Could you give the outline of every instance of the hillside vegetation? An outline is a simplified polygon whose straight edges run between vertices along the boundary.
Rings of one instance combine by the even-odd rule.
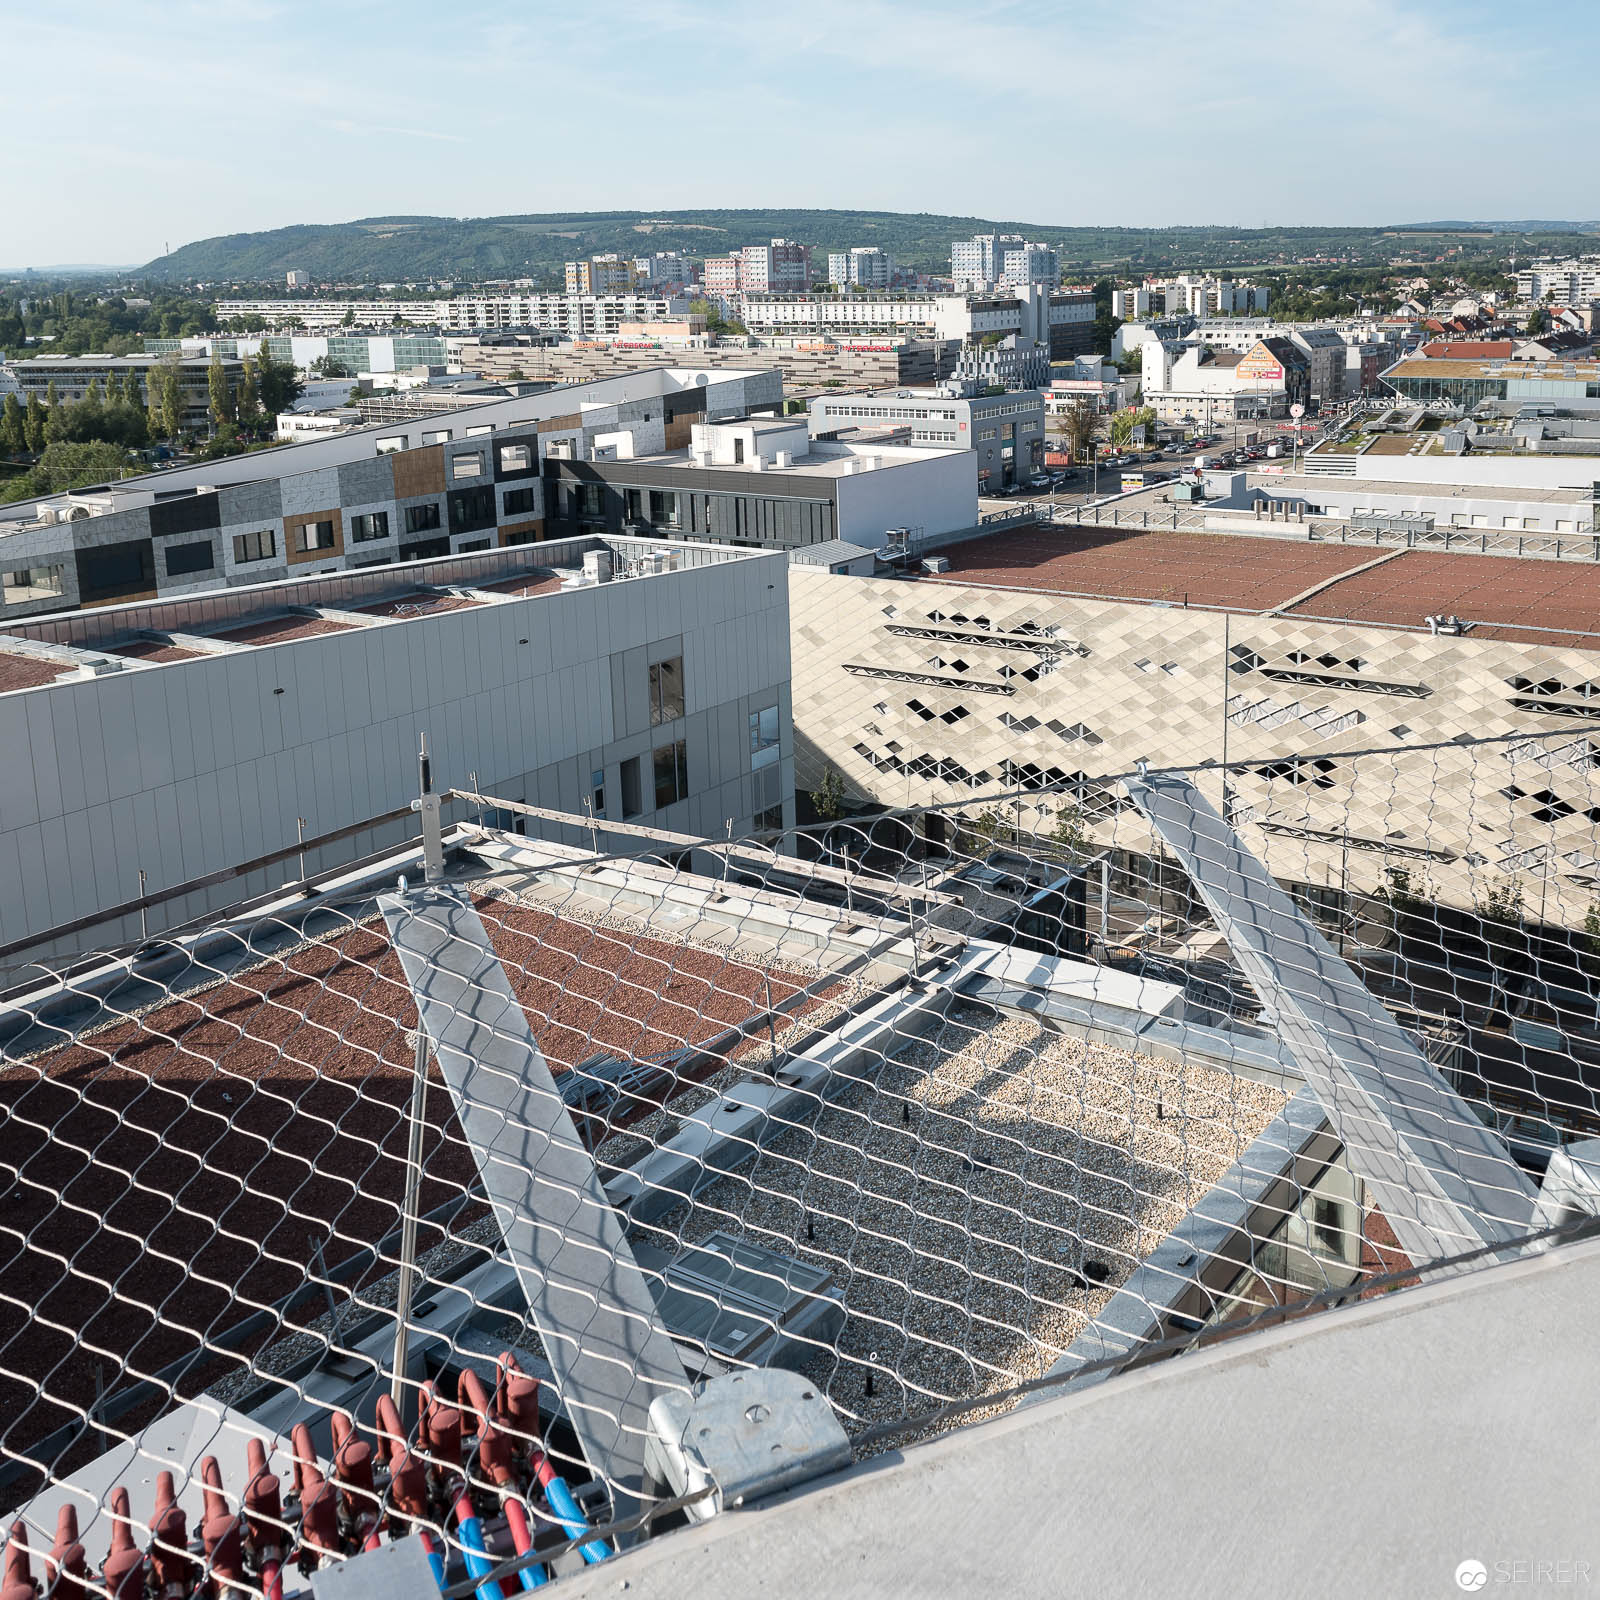
[[[775,237],[792,237],[813,246],[819,275],[826,271],[825,252],[863,244],[881,244],[907,267],[928,272],[947,272],[951,240],[997,228],[1056,245],[1068,275],[1097,273],[1259,267],[1324,255],[1355,265],[1379,265],[1396,258],[1430,260],[1451,249],[1467,256],[1501,258],[1509,253],[1594,248],[1594,235],[1571,232],[1501,233],[1490,224],[1393,229],[1192,227],[1164,229],[1094,228],[920,213],[781,209],[543,214],[464,219],[418,216],[373,218],[333,225],[305,225],[198,240],[149,263],[143,274],[170,282],[270,282],[294,267],[308,270],[319,282],[372,282],[527,277],[556,285],[566,259],[612,251],[633,255],[669,249],[704,256]]]

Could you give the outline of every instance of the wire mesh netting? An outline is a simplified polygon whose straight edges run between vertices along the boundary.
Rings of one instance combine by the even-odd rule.
[[[1561,1217],[1539,1202],[1541,1177],[1567,1144],[1600,1132],[1596,810],[1578,802],[1600,755],[1566,733],[1172,772],[1080,774],[938,808],[843,816],[749,840],[710,841],[570,817],[468,793],[479,820],[452,830],[442,872],[291,892],[244,918],[39,974],[10,991],[0,1023],[5,1206],[0,1218],[0,1497],[15,1516],[10,1579],[68,1593],[228,1586],[277,1596],[315,1569],[414,1528],[426,1532],[443,1582],[519,1553],[523,1587],[544,1582],[546,1560],[603,1558],[618,1522],[684,1514],[654,1441],[656,1400],[742,1370],[791,1367],[825,1398],[860,1452],[1003,1410],[1040,1379],[1062,1384],[1232,1333],[1253,1313],[1298,1314],[1524,1247]],[[1484,764],[1505,779],[1480,806]]]

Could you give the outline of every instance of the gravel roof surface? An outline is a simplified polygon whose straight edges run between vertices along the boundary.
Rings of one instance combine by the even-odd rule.
[[[107,653],[157,664],[171,662],[198,659],[204,652],[187,649],[177,645],[161,643],[155,640],[133,640],[124,643],[102,647]]]
[[[122,1362],[146,1374],[194,1350],[196,1331],[224,1329],[302,1284],[317,1240],[330,1267],[398,1225],[416,1012],[381,923],[368,923],[302,945],[64,1046],[0,1065],[0,1282],[0,1423],[9,1446],[39,1437],[68,1418],[52,1398],[85,1406],[94,1399],[97,1363],[114,1387]],[[768,973],[720,948],[636,932],[619,919],[560,916],[506,899],[481,899],[478,906],[547,1059],[558,1072],[600,1049],[637,1056],[707,1039],[762,1007]],[[429,1087],[424,1213],[462,1194],[476,1173],[441,1081]],[[774,1004],[819,974],[789,963],[770,970]],[[438,1230],[424,1230],[423,1249],[439,1243]]]
[[[884,1067],[822,1111],[813,1124],[780,1137],[745,1173],[724,1179],[659,1223],[661,1245],[731,1227],[762,1245],[828,1266],[846,1295],[847,1321],[837,1350],[822,1349],[804,1366],[852,1428],[923,1412],[946,1400],[975,1397],[1042,1374],[1081,1333],[1129,1274],[1276,1115],[1285,1099],[1276,1089],[1211,1068],[1174,1063],[1084,1042],[973,1006],[959,1005],[934,1036],[909,1043]],[[1084,1284],[1073,1273],[1088,1261],[1105,1265],[1106,1282]]]
[[[265,645],[312,637],[349,630],[350,625],[322,618],[289,615],[271,618],[217,632],[213,637],[228,642],[242,644]]]
[[[409,618],[480,606],[486,602],[453,595],[420,591],[353,608],[363,614],[386,618]]]
[[[58,677],[76,670],[73,666],[28,655],[0,652],[0,692],[38,687],[54,682]]]

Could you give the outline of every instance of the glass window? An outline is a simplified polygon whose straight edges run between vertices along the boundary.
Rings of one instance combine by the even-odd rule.
[[[637,488],[627,488],[624,492],[624,510],[625,520],[632,522],[643,522],[643,492]]]
[[[398,452],[406,449],[406,440],[405,435],[382,437],[376,440],[376,451],[379,455]]]
[[[775,706],[749,713],[750,750],[752,770],[763,768],[779,760],[780,756],[779,709]]]
[[[215,561],[214,547],[209,539],[182,545],[169,545],[165,553],[168,576],[173,577],[214,570]]]
[[[680,740],[653,751],[654,781],[654,805],[657,810],[670,806],[688,795],[686,742]]]
[[[295,531],[295,548],[298,554],[330,549],[334,546],[334,523],[330,520],[321,520],[298,525]]]
[[[650,665],[649,671],[650,722],[654,726],[681,719],[684,714],[683,658],[679,656]]]
[[[467,438],[492,434],[494,430],[493,424],[469,426],[464,431]]]
[[[603,815],[605,811],[604,769],[593,769],[591,775],[591,807],[594,815]]]
[[[381,539],[387,537],[389,532],[388,515],[386,511],[355,515],[348,520],[352,542],[360,542]]]
[[[453,475],[457,478],[473,477],[481,475],[483,468],[483,456],[481,451],[459,453],[452,460]]]
[[[60,565],[46,565],[23,569],[17,569],[5,572],[3,576],[3,603],[10,605],[62,597],[64,590],[64,568]]]
[[[521,488],[505,491],[503,498],[503,507],[505,515],[523,515],[535,512],[537,508],[537,490],[533,488]]]
[[[444,430],[424,431],[421,436],[422,444],[427,445],[438,444],[449,441],[452,435],[449,429]]]
[[[439,528],[441,520],[439,507],[437,502],[407,507],[405,511],[405,523],[408,534]]]
[[[269,529],[234,536],[233,543],[235,563],[245,564],[270,558],[275,554],[275,532]]]
[[[620,771],[623,817],[627,818],[639,815],[643,811],[641,785],[641,758],[633,757],[621,763]]]
[[[503,445],[499,451],[500,471],[505,472],[524,471],[529,469],[532,463],[530,446],[524,444]]]
[[[679,527],[678,495],[674,492],[666,491],[650,491],[650,521],[653,525],[674,528]]]

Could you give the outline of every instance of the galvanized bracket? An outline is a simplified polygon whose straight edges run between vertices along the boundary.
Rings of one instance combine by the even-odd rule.
[[[430,1566],[420,1535],[412,1535],[378,1545],[347,1560],[327,1563],[311,1575],[311,1590],[314,1600],[438,1600],[439,1584]]]
[[[813,1381],[784,1368],[735,1372],[696,1384],[691,1394],[674,1392],[658,1395],[649,1408],[651,1431],[646,1447],[646,1464],[655,1480],[679,1496],[712,1487],[716,1492],[686,1508],[691,1520],[701,1521],[851,1464],[851,1444],[831,1406]]]

